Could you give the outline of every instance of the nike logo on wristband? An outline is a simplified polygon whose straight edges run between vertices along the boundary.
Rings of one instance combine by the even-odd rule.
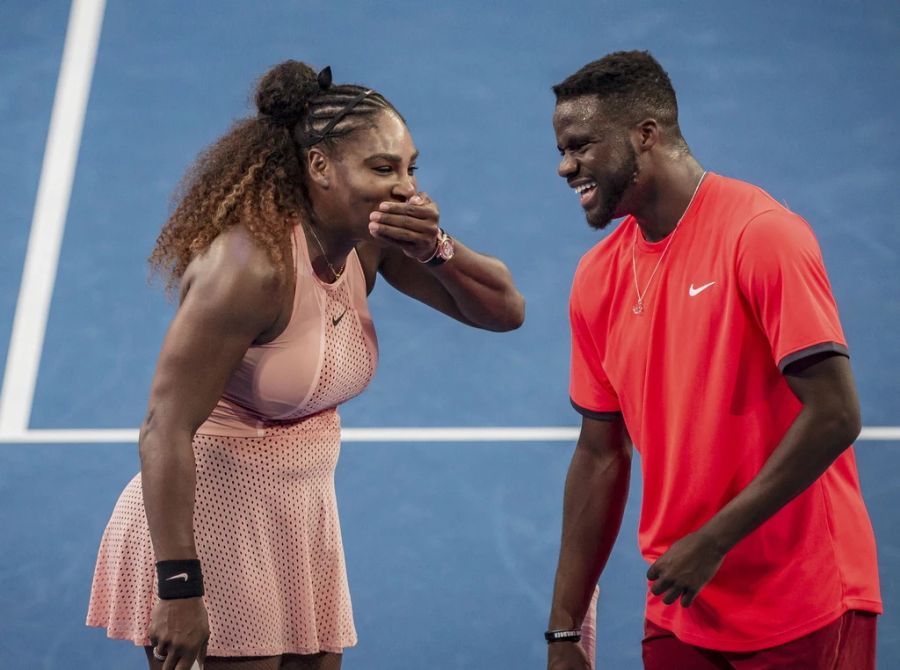
[[[183,572],[172,576],[166,579],[165,581],[170,581],[178,579],[183,579],[184,582],[186,582],[190,579],[187,573]]]

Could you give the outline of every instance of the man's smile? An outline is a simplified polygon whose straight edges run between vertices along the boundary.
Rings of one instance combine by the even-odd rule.
[[[593,180],[588,180],[577,183],[570,184],[579,196],[581,206],[584,207],[588,204],[596,193],[597,189],[597,182]]]

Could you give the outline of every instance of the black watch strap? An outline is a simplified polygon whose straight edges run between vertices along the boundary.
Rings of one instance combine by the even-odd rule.
[[[549,630],[544,633],[545,640],[550,644],[557,642],[579,642],[581,639],[581,629],[576,630]]]

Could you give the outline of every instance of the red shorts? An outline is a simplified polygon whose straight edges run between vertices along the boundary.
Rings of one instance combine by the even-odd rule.
[[[680,641],[670,632],[649,621],[645,621],[645,635],[642,645],[644,670],[875,670],[876,646],[876,617],[874,613],[850,610],[835,621],[805,636],[779,646],[752,652],[722,652],[693,646]]]

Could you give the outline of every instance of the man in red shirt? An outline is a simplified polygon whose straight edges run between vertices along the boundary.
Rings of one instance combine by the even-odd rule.
[[[643,495],[639,532],[640,551],[650,565],[643,653],[645,669],[784,668],[875,670],[875,615],[881,612],[874,534],[860,492],[852,444],[860,429],[859,407],[845,340],[817,242],[808,224],[754,185],[706,172],[691,154],[678,126],[676,96],[666,72],[648,52],[617,52],[589,64],[553,88],[558,100],[553,121],[561,157],[559,173],[579,195],[590,226],[601,229],[623,215],[626,219],[582,258],[574,279],[570,304],[572,340],[571,402],[582,417],[581,431],[566,481],[561,549],[548,631],[550,670],[585,670],[593,663],[578,640],[595,586],[617,536],[627,495],[631,456],[629,439],[641,453]]]

